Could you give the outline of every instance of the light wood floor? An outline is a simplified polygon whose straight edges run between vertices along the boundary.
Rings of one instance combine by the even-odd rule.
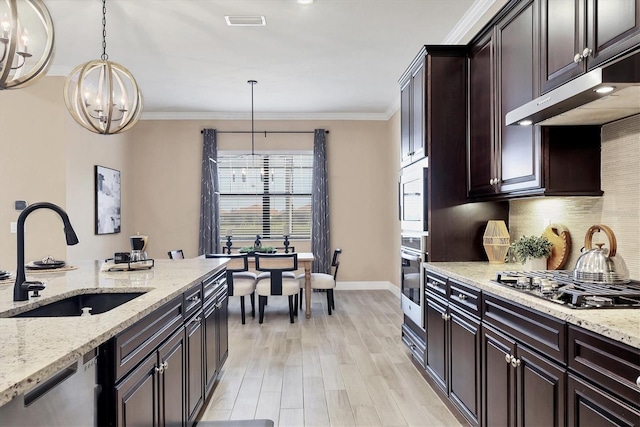
[[[306,319],[302,310],[295,324],[289,324],[287,297],[270,297],[262,326],[254,319],[248,314],[245,326],[240,323],[239,298],[229,298],[229,356],[222,372],[220,381],[201,420],[271,419],[281,426],[460,426],[458,422],[429,386],[410,360],[410,353],[401,340],[400,326],[403,321],[399,301],[389,290],[370,291],[335,291],[336,310],[328,317],[326,310],[326,294],[314,292],[312,296],[312,318]]]

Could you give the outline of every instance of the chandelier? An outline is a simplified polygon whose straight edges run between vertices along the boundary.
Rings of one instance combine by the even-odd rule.
[[[53,25],[50,14],[42,0],[0,0],[0,90],[21,88],[30,84],[43,75],[49,67],[53,55],[54,35]]]
[[[126,68],[119,64],[108,60],[108,56],[106,52],[106,0],[103,0],[102,39],[103,52],[100,60],[93,60],[76,67],[66,79],[64,90],[64,97],[67,108],[74,120],[90,131],[101,134],[114,134],[128,130],[136,124],[142,112],[143,101],[141,92],[133,76]]]

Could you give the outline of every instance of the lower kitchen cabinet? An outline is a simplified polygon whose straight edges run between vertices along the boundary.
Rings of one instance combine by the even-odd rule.
[[[228,355],[228,293],[227,286],[223,285],[219,292],[206,304],[204,311],[204,333],[205,337],[204,366],[205,389],[207,393],[211,390],[224,363]]]
[[[204,402],[204,361],[203,357],[204,345],[204,330],[202,316],[200,312],[190,319],[186,325],[186,347],[187,385],[187,418],[189,426],[195,419]]]
[[[184,391],[186,382],[184,366],[184,345],[185,337],[184,328],[180,328],[176,333],[163,344],[160,348],[145,359],[138,367],[115,386],[117,419],[117,426],[154,426],[169,425],[174,426],[183,425],[185,406]]]

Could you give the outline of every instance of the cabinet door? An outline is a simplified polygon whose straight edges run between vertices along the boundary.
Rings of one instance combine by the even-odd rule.
[[[204,343],[205,347],[204,353],[205,371],[205,381],[207,393],[208,393],[214,383],[216,378],[219,354],[218,349],[216,326],[217,322],[216,317],[217,308],[215,302],[204,308],[204,325],[205,339]]]
[[[153,352],[134,370],[115,386],[115,393],[117,408],[117,427],[136,426],[151,426],[155,427],[160,425],[158,418],[159,414],[159,388],[157,382],[159,376],[156,371],[157,367],[157,353]]]
[[[616,426],[635,427],[640,426],[640,410],[627,405],[586,381],[570,373],[568,376],[568,410],[567,425],[570,426],[579,427],[583,426],[596,427]]]
[[[500,160],[498,172],[500,191],[505,193],[541,187],[542,172],[540,126],[505,126],[505,115],[510,111],[532,100],[537,96],[538,88],[536,76],[538,68],[538,55],[534,45],[537,17],[533,0],[525,2],[499,23],[496,29],[498,50],[497,59],[499,101],[497,115],[499,121],[497,125]]]
[[[225,292],[225,294],[218,303],[218,309],[216,314],[217,328],[217,335],[218,357],[216,370],[219,372],[228,355],[228,296]]]
[[[426,302],[426,321],[428,326],[427,339],[427,356],[426,367],[427,371],[444,391],[448,394],[447,357],[447,323],[446,319],[447,313],[447,307],[446,303],[431,294],[427,294]]]
[[[515,355],[515,341],[486,326],[482,326],[482,421],[482,426],[513,426],[515,421],[515,371],[510,363],[511,355]]]
[[[590,55],[587,60],[588,68],[593,68],[640,43],[640,0],[588,0],[587,9],[587,46],[591,51]]]
[[[410,164],[411,142],[411,79],[408,79],[401,87],[401,165]]]
[[[566,380],[566,369],[554,363],[540,357],[522,346],[518,346],[516,355],[517,387],[517,426],[546,426],[551,427],[564,426],[565,422]]]
[[[479,422],[481,367],[480,363],[481,347],[480,320],[470,316],[450,305],[450,319],[448,320],[450,336],[450,398],[476,426]]]
[[[586,69],[586,63],[581,56],[586,46],[584,17],[586,0],[540,0],[540,41],[541,63],[541,93],[544,93],[584,73]],[[605,2],[619,4],[618,0],[605,0]]]
[[[204,366],[203,355],[204,331],[201,314],[199,314],[192,318],[186,326],[187,374],[187,407],[188,421],[194,421],[196,416],[204,401]]]
[[[158,350],[158,356],[159,362],[162,367],[161,372],[159,376],[160,424],[165,425],[178,426],[183,425],[185,417],[185,379],[184,362],[185,358],[184,337],[184,328],[182,328],[164,343]]]
[[[417,69],[412,73],[411,94],[411,133],[411,148],[412,162],[420,159],[426,156],[425,149],[425,115],[426,111],[425,100],[425,60],[419,62]]]
[[[495,149],[494,142],[494,85],[494,44],[491,32],[473,48],[469,60],[469,129],[468,164],[469,172],[468,177],[469,197],[475,197],[495,193],[496,188],[493,184],[493,179],[497,177],[494,166]]]

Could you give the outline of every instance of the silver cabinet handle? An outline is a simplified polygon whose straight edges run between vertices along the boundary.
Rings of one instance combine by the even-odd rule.
[[[514,368],[516,368],[520,366],[521,364],[521,360],[516,358],[512,356],[511,361],[511,366]]]
[[[164,371],[168,370],[168,362],[164,361],[166,362],[162,363],[162,366]]]
[[[158,374],[162,374],[164,371],[164,364],[161,363],[160,366],[156,367],[155,368],[155,372],[160,373]]]
[[[200,301],[200,297],[197,295],[193,296],[188,299],[190,302],[198,302]]]
[[[202,318],[199,316],[197,316],[190,321],[193,323],[197,323],[201,322]]]
[[[639,388],[640,386],[640,376],[638,376],[638,378],[636,380],[636,384]]]
[[[219,309],[221,309],[222,305],[222,303],[220,302],[216,304],[216,307]]]
[[[590,56],[592,52],[592,49],[585,47],[585,48],[582,53],[582,58],[586,59],[586,58]]]
[[[507,364],[510,364],[511,362],[512,357],[509,353],[505,354],[505,360]]]
[[[584,59],[582,55],[580,53],[576,53],[573,60],[574,60],[574,63],[578,63],[580,62]]]
[[[491,178],[490,181],[490,185],[493,185],[494,183],[494,178]]]
[[[443,320],[446,320],[446,315],[447,314],[443,313],[442,312],[441,317]]]
[[[466,300],[468,297],[465,295],[461,293],[459,293],[458,298],[461,300]]]

